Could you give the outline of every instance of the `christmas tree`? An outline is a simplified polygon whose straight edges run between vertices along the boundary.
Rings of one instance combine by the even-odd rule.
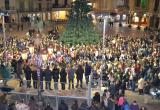
[[[100,35],[93,24],[92,19],[90,12],[92,11],[92,6],[88,5],[88,2],[85,0],[77,0],[73,2],[71,8],[69,12],[67,24],[66,24],[65,28],[60,36],[60,39],[59,39],[62,43],[69,44],[97,44],[99,42],[100,36]]]

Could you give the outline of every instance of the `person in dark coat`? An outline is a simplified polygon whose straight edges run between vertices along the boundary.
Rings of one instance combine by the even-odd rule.
[[[36,101],[34,97],[32,96],[31,95],[28,105],[30,109],[31,110],[37,110],[38,108],[37,102]]]
[[[26,64],[23,69],[24,70],[25,76],[27,83],[27,88],[30,88],[31,86],[31,69],[29,65],[27,64]]]
[[[93,101],[96,103],[100,103],[100,96],[99,92],[96,92],[93,98]]]
[[[136,101],[133,101],[133,103],[131,103],[130,108],[130,110],[139,110],[139,106]]]
[[[59,75],[59,70],[56,64],[54,68],[52,71],[53,78],[54,82],[54,88],[57,89],[58,89],[58,85]]]
[[[23,62],[22,58],[20,58],[17,63],[17,67],[16,72],[18,80],[19,78],[20,84],[20,88],[23,84],[22,73],[22,68],[23,70],[22,65]]]
[[[15,58],[15,56],[14,56],[11,62],[11,65],[13,69],[13,72],[16,73],[17,64],[17,60]]]
[[[63,67],[60,72],[60,79],[62,90],[65,90],[65,86],[67,73],[64,67]]]
[[[113,82],[112,81],[109,87],[109,91],[112,97],[113,99],[114,97],[116,92],[115,83]]]
[[[44,110],[53,110],[53,108],[48,104]]]
[[[89,77],[91,73],[91,67],[86,61],[85,68],[85,75],[86,83],[88,86],[89,78]]]
[[[61,100],[61,102],[58,107],[58,110],[68,110],[68,105],[63,101],[65,100]]]
[[[89,107],[86,101],[84,103],[83,101],[78,109],[79,110],[89,110]]]
[[[83,65],[78,65],[78,67],[76,71],[77,81],[77,87],[76,85],[77,89],[79,87],[79,83],[80,81],[80,86],[82,89],[82,82],[84,70],[82,66]]]
[[[74,76],[75,72],[72,65],[71,65],[68,71],[68,80],[69,84],[68,88],[69,90],[72,84],[72,86],[73,90],[74,88]]]
[[[78,101],[76,100],[74,100],[74,102],[71,107],[71,110],[78,110]]]
[[[16,103],[12,103],[8,105],[8,109],[6,110],[17,110],[15,104]]]
[[[42,69],[40,69],[40,87],[43,92],[43,82],[45,75],[45,71]]]
[[[52,77],[51,70],[50,71],[49,67],[48,65],[45,71],[45,79],[46,89],[48,89],[52,90],[51,87],[51,75]]]
[[[37,71],[35,70],[32,71],[32,75],[33,85],[34,89],[37,89],[37,84],[38,78]]]

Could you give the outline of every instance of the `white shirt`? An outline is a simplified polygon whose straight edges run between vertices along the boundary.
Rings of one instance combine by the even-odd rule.
[[[138,81],[138,89],[143,89],[144,87],[145,82],[143,78],[140,78]]]
[[[16,105],[16,109],[19,110],[29,110],[29,106],[23,103],[19,103],[17,104]]]

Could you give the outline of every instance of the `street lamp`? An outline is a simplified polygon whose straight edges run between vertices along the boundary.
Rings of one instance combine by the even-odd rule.
[[[9,15],[1,12],[0,15],[2,18],[2,25],[3,31],[3,35],[4,49],[4,57],[5,55],[4,59],[6,63],[7,62],[7,58],[6,55],[7,57],[6,52],[6,39],[5,26],[5,18],[4,17]]]
[[[103,31],[103,50],[105,47],[105,42],[106,30],[106,18],[104,16],[104,18]]]

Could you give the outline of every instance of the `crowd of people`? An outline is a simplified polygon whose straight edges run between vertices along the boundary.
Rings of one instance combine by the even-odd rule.
[[[101,80],[105,83],[102,85],[109,89],[108,90],[112,98],[116,98],[118,93],[122,96],[126,95],[125,94],[125,90],[128,89],[133,91],[133,92],[138,90],[139,94],[148,94],[151,87],[160,87],[160,50],[159,45],[160,41],[157,33],[148,33],[144,35],[144,36],[140,38],[135,36],[135,39],[129,35],[124,37],[122,33],[112,36],[106,36],[106,48],[101,49],[101,45],[97,44],[98,45],[82,45],[78,44],[73,46],[71,45],[64,45],[58,42],[54,42],[55,48],[52,55],[47,58],[47,61],[36,61],[35,59],[40,56],[37,54],[34,55],[34,59],[31,53],[29,53],[27,59],[23,59],[20,57],[13,56],[10,63],[14,70],[14,72],[20,81],[20,86],[24,85],[23,78],[23,73],[27,82],[27,88],[31,88],[32,85],[36,90],[38,87],[38,78],[40,78],[40,87],[42,90],[47,89],[51,90],[54,89],[59,89],[58,85],[60,82],[62,90],[66,90],[66,84],[68,84],[68,89],[82,88],[87,86],[89,82],[93,82],[89,79]],[[36,52],[38,53],[41,49],[47,48],[46,44],[42,40],[37,47]],[[20,42],[24,45],[21,48],[28,44],[25,42]],[[51,87],[52,79],[54,83],[54,87]],[[45,88],[42,86],[45,81]],[[39,62],[41,66],[37,66]],[[85,85],[83,82],[85,77]],[[127,105],[127,101],[122,101],[125,102]],[[75,83],[75,78],[76,80],[76,86]],[[36,44],[36,40],[34,43]],[[20,51],[20,47],[18,50]]]
[[[87,101],[82,101],[81,103],[77,103],[80,101],[76,100],[72,100],[74,101],[68,104],[62,99],[60,100],[58,106],[58,110],[146,110],[148,109],[144,106],[139,106],[141,105],[137,103],[136,100],[135,100],[129,104],[129,103],[125,97],[121,94],[117,95],[116,98],[113,98],[110,94],[108,90],[104,90],[104,92],[102,96],[97,92],[95,94],[92,100],[91,105],[88,105]],[[7,96],[6,94],[0,96],[0,110],[53,110],[55,109],[55,105],[53,108],[53,102],[45,103],[45,101],[44,101],[40,104],[37,99],[33,96],[32,95],[28,101],[21,100],[15,101],[11,101],[11,103],[8,101]]]
[[[144,88],[148,89],[152,86],[157,87],[159,86],[160,77],[159,68],[160,70],[159,63],[159,45],[158,36],[149,34],[144,35],[144,37],[140,38],[133,38],[129,36],[124,36],[120,34],[115,35],[117,36],[108,36],[106,39],[106,48],[102,50],[100,45],[85,45],[67,46],[62,44],[56,43],[54,44],[57,46],[52,55],[52,56],[48,57],[47,61],[43,62],[38,70],[39,70],[41,83],[41,87],[43,90],[43,83],[45,79],[46,85],[46,89],[52,89],[51,84],[52,79],[54,83],[54,88],[58,88],[57,83],[61,83],[62,90],[65,90],[66,83],[69,83],[69,89],[74,88],[80,86],[82,89],[84,77],[88,85],[90,75],[94,79],[100,79],[102,74],[102,80],[108,84],[103,84],[108,87],[114,85],[116,89],[120,89],[124,92],[125,89],[130,89],[134,91],[138,88],[140,94],[144,93]],[[16,57],[13,57],[11,64],[18,78],[22,81],[23,78],[21,77],[24,72],[25,78],[27,81],[27,87],[29,88],[33,85],[36,90],[37,86],[38,74],[37,69],[34,64],[34,59],[31,59],[31,56],[28,56],[27,60],[23,60],[22,58],[17,59]],[[77,85],[74,85],[75,77]],[[33,79],[33,84],[30,83]],[[21,81],[20,86],[22,86],[22,82]]]

